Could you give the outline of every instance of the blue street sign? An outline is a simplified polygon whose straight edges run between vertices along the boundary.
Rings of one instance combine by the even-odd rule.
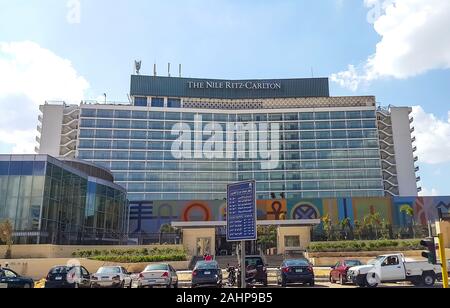
[[[228,185],[227,196],[227,241],[231,242],[238,241],[253,241],[257,240],[257,219],[256,196],[256,181],[250,181],[248,182],[244,182]]]

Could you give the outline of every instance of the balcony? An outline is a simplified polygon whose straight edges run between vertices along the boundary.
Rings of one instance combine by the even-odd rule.
[[[35,149],[34,149],[36,154],[39,154],[40,150],[40,148],[36,146]]]
[[[418,193],[422,192],[423,188],[422,190],[422,187],[418,187],[417,191]]]
[[[415,131],[415,127],[412,127],[410,131],[412,133],[416,132]]]
[[[41,140],[39,136],[35,136],[37,137],[35,138],[36,142],[40,144],[40,142]]]
[[[413,152],[417,152],[418,149],[417,146],[414,146],[413,148]]]
[[[420,171],[420,167],[418,166],[416,166],[414,170],[416,171],[414,172],[419,172]]]
[[[411,125],[414,121],[414,119],[412,116],[409,121]]]
[[[419,158],[417,156],[415,157],[414,158],[414,162],[418,162]]]
[[[43,121],[43,117],[41,113],[38,117],[38,120],[41,124]]]
[[[37,131],[40,133],[42,133],[42,129],[41,125],[37,125]]]
[[[419,176],[420,177],[416,177],[416,182],[420,182],[421,181],[421,177]]]
[[[411,140],[412,143],[415,143],[417,140],[418,139],[414,136]]]

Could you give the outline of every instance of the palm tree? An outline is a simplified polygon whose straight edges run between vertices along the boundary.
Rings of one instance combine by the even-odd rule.
[[[410,225],[410,230],[412,230],[413,237],[415,238],[415,233],[414,226],[415,224],[414,213],[415,215],[414,210],[411,206],[407,205],[403,205],[400,209],[400,212],[404,214],[408,217],[409,217],[411,222]]]
[[[325,215],[327,216],[323,216],[321,220],[323,224],[323,229],[327,237],[327,241],[329,241],[331,240],[332,222],[332,221],[329,214]]]
[[[0,240],[6,244],[7,246],[7,250],[5,255],[5,259],[10,259],[12,258],[12,254],[13,234],[13,227],[10,221],[8,220],[7,220],[0,224]]]
[[[348,234],[347,230],[350,230],[351,232],[351,223],[349,218],[347,217],[348,218],[344,218],[339,224],[343,233],[345,233],[345,240],[347,240],[348,236]]]

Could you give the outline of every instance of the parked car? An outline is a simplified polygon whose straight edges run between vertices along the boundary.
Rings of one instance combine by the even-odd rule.
[[[334,266],[332,268],[329,279],[331,283],[335,283],[338,282],[342,285],[348,283],[347,277],[348,273],[348,271],[350,268],[363,265],[362,261],[356,260],[344,260],[339,262]]]
[[[426,287],[431,287],[435,285],[437,279],[442,272],[440,265],[433,265],[425,261],[415,261],[407,260],[403,254],[392,254],[388,255],[381,255],[367,265],[353,267],[349,269],[347,280],[361,287],[369,287],[374,288],[383,283],[390,282],[390,283],[407,281],[412,283],[415,285],[422,285]]]
[[[222,271],[217,261],[198,261],[192,273],[192,288],[207,287],[222,288],[222,279],[223,281]]]
[[[178,277],[175,269],[169,264],[156,264],[147,266],[144,271],[140,273],[137,284],[138,288],[148,288],[159,287],[174,288],[178,288]]]
[[[90,288],[91,282],[91,277],[89,273],[85,267],[81,266],[54,266],[49,272],[46,278],[45,288]]]
[[[91,280],[91,287],[94,288],[108,287],[109,288],[113,287],[114,288],[132,288],[132,280],[130,274],[125,268],[118,266],[109,266],[107,267],[101,267],[96,273],[92,275]]]
[[[264,287],[267,287],[268,283],[268,278],[267,267],[263,257],[261,256],[246,256],[245,261],[246,270],[247,272],[256,270],[256,273],[254,278],[254,282],[263,284]],[[239,270],[237,282],[238,282],[238,287],[241,287],[241,275]],[[246,273],[246,277],[248,277],[248,273]]]
[[[308,284],[311,286],[315,286],[315,276],[312,264],[306,259],[294,259],[290,260],[285,260],[282,264],[278,271],[277,277],[279,285],[285,287],[289,284],[295,284],[299,283]]]
[[[8,268],[0,268],[0,289],[9,288],[7,289],[26,288],[34,288],[34,283],[33,279],[21,276],[12,270]]]

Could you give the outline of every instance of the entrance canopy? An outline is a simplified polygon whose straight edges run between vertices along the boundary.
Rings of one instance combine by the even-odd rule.
[[[267,226],[290,227],[298,227],[313,226],[318,225],[322,222],[318,219],[313,219],[309,220],[278,220],[274,221],[270,220],[263,220],[257,221],[257,226]],[[191,222],[172,222],[172,227],[177,228],[183,229],[190,228],[205,228],[226,227],[227,224],[226,221],[206,221],[208,222],[200,221],[193,221]]]

